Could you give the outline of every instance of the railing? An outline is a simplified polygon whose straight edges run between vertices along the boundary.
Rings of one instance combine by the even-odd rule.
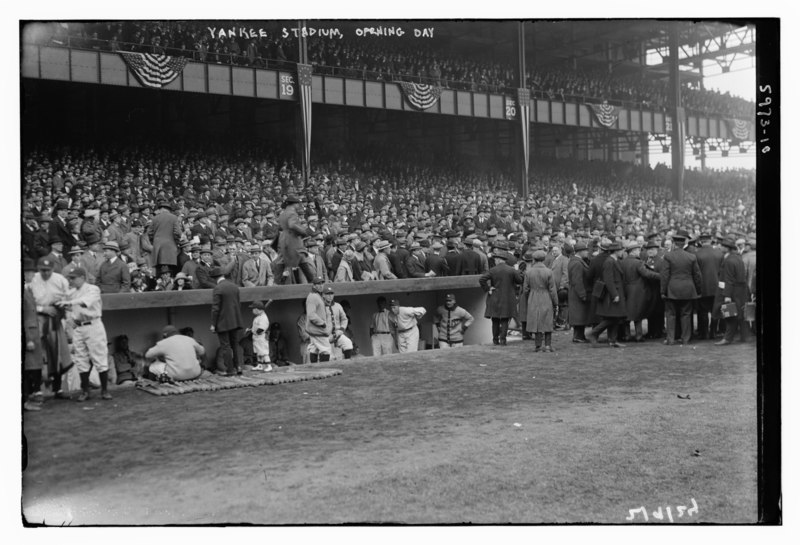
[[[213,64],[226,64],[254,68],[295,71],[297,62],[284,59],[278,59],[225,52],[155,46],[151,44],[123,42],[117,42],[110,40],[74,38],[69,36],[63,41],[53,39],[45,44],[30,44],[99,51],[118,51],[158,53],[173,56],[185,57],[197,62]],[[403,73],[316,64],[312,64],[314,74],[385,82],[402,81],[440,86],[449,89],[467,91],[503,94],[515,96],[516,88],[503,85],[469,81],[464,81]],[[666,112],[669,106],[661,104],[652,104],[648,101],[638,101],[554,92],[530,88],[532,98],[542,100],[559,100],[581,104],[605,102],[611,105],[624,108]],[[720,118],[736,115],[686,107],[687,113]]]

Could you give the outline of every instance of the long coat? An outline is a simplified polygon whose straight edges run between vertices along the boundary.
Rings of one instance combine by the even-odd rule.
[[[523,274],[504,262],[500,263],[481,276],[479,282],[482,288],[487,294],[485,318],[510,318],[515,314],[516,298],[515,286],[523,283]],[[495,288],[494,293],[488,294],[490,286]]]
[[[730,297],[736,304],[738,310],[739,316],[743,316],[743,309],[748,297],[745,266],[741,256],[737,253],[733,252],[724,257],[719,273],[718,282],[724,283],[724,287],[720,288],[718,284],[713,307],[713,316],[721,319],[720,309],[725,297]]]
[[[639,258],[628,256],[619,263],[623,272],[624,288],[627,313],[626,320],[637,322],[646,318],[649,310],[647,296],[646,279],[651,280],[660,280],[660,274],[654,271],[649,270]]]
[[[541,262],[535,264],[526,270],[522,292],[522,296],[528,299],[526,331],[531,332],[541,333],[553,332],[553,308],[558,302],[553,272]]]
[[[170,212],[165,210],[155,216],[147,231],[148,239],[152,242],[153,246],[152,265],[166,265],[177,266],[178,246],[181,235],[181,227],[179,218]]]
[[[30,289],[23,289],[23,341],[24,363],[24,369],[32,371],[41,370],[43,366],[43,353],[39,325],[39,321],[36,310],[36,303]],[[27,350],[26,346],[28,342],[32,342],[34,346],[33,350]]]
[[[476,252],[470,248],[463,250],[460,254],[460,275],[470,275],[479,274],[483,273],[481,259],[477,252]]]
[[[586,276],[586,287],[589,292],[589,306],[588,323],[591,324],[598,322],[597,313],[597,309],[598,299],[590,295],[597,280],[602,280],[603,274],[603,266],[606,260],[610,259],[610,254],[606,252],[602,251],[596,256],[591,258]]]
[[[290,206],[285,209],[279,217],[279,225],[281,229],[278,240],[278,250],[284,261],[285,267],[291,269],[299,266],[301,259],[299,251],[305,249],[303,238],[308,235],[308,228],[302,221],[294,208]]]
[[[589,269],[588,263],[578,256],[572,256],[568,263],[569,288],[568,301],[568,313],[570,326],[585,326],[589,324],[589,301],[591,298],[591,291],[584,280]]]
[[[556,286],[556,290],[567,289],[568,285],[568,258],[562,254],[553,260],[549,267],[553,271],[554,279]]]
[[[723,251],[709,246],[703,246],[697,250],[695,254],[701,274],[702,280],[700,297],[714,297],[716,293],[720,267],[721,267],[723,258]]]
[[[240,308],[239,287],[229,280],[225,279],[220,282],[214,287],[212,297],[212,315],[211,322],[217,332],[224,332],[243,328],[243,322]]]
[[[622,318],[626,317],[627,313],[623,274],[619,261],[615,258],[610,257],[603,262],[602,280],[605,284],[603,295],[598,301],[596,309],[596,314],[601,317],[618,318]],[[614,304],[613,299],[619,296],[619,301]]]
[[[702,278],[696,256],[680,248],[676,248],[665,254],[663,268],[661,275],[661,293],[664,298],[676,300],[689,300],[698,298],[702,290]]]

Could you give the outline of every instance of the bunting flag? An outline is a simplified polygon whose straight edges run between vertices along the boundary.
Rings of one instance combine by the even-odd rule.
[[[178,77],[188,62],[188,59],[184,57],[176,57],[159,54],[123,52],[119,52],[127,66],[134,74],[139,82],[146,87],[157,88],[161,88],[170,83]]]
[[[522,132],[523,155],[524,165],[524,179],[527,184],[529,168],[530,142],[530,90],[525,88],[517,88],[517,95],[520,111],[520,117]],[[523,192],[527,195],[527,190]]]
[[[396,82],[400,87],[406,99],[415,109],[424,110],[430,108],[438,101],[441,95],[442,89],[443,88],[426,84],[421,84],[400,81]]]
[[[603,126],[610,129],[616,122],[619,115],[616,107],[608,104],[606,100],[601,104],[596,104],[588,103],[588,105],[595,115],[598,122]]]
[[[304,164],[305,172],[310,173],[311,132],[312,128],[312,66],[309,64],[297,64],[297,78],[300,89],[301,112],[303,125],[304,151]]]
[[[729,130],[736,139],[742,141],[746,141],[753,140],[750,138],[751,130],[751,124],[747,121],[735,119],[727,119],[728,126]]]

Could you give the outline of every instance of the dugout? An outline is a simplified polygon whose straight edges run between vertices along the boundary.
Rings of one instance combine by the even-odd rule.
[[[433,315],[437,307],[443,304],[446,293],[455,293],[458,303],[475,317],[475,322],[465,335],[465,345],[491,343],[491,321],[484,318],[485,296],[478,283],[478,275],[468,276],[416,279],[405,279],[329,284],[335,289],[335,301],[348,300],[352,308],[351,317],[355,341],[364,357],[372,355],[369,333],[369,323],[378,297],[398,298],[403,306],[422,306],[428,311],[420,322],[420,339],[430,347],[433,343]],[[163,326],[170,324],[180,328],[192,326],[196,339],[213,355],[218,347],[217,336],[210,332],[212,289],[179,292],[153,292],[103,295],[103,320],[110,343],[117,335],[126,334],[132,350],[143,352],[159,341]],[[254,300],[274,300],[266,311],[271,323],[280,323],[288,345],[290,361],[302,361],[296,323],[302,312],[301,305],[310,291],[311,284],[241,288],[240,296],[244,321],[249,326],[253,316],[248,306]]]

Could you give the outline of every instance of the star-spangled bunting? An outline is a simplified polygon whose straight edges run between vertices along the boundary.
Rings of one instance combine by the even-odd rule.
[[[735,119],[728,119],[728,125],[730,130],[735,138],[743,141],[750,140],[750,123],[746,121]]]
[[[598,122],[605,127],[610,128],[617,120],[619,115],[615,106],[610,105],[605,101],[601,104],[593,104],[589,103],[588,105],[595,115]]]
[[[441,87],[425,84],[420,84],[400,81],[396,82],[400,87],[407,101],[416,109],[423,110],[430,108],[439,100],[442,91]]]
[[[303,123],[304,149],[304,168],[306,173],[310,172],[311,130],[312,132],[312,66],[308,64],[297,63],[297,78],[300,88],[301,114]]]
[[[170,56],[158,54],[142,53],[119,52],[127,66],[131,70],[142,85],[153,88],[160,88],[172,82],[182,71],[188,62],[188,58]]]

